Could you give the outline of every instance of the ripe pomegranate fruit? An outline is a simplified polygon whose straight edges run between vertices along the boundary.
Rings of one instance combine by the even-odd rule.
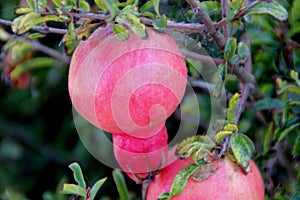
[[[172,114],[182,99],[185,90],[187,73],[185,63],[178,47],[170,35],[163,33],[159,33],[149,28],[146,29],[148,35],[146,39],[142,39],[132,33],[127,41],[122,41],[112,34],[112,27],[109,23],[105,28],[98,28],[87,40],[80,43],[72,56],[69,72],[69,91],[72,103],[76,110],[91,123],[100,128],[108,132],[117,133],[126,133],[136,137],[147,137],[157,133],[162,128],[167,117]]]
[[[223,159],[220,159],[209,164],[204,169],[200,170],[203,173],[213,173],[210,177],[201,181],[197,181],[190,177],[184,190],[178,195],[172,197],[171,200],[240,200],[244,199],[251,200],[264,200],[264,184],[259,170],[254,162],[250,161],[251,172],[246,175],[237,164],[226,158]],[[177,173],[182,169],[193,163],[192,159],[187,159],[185,160],[178,160],[160,171],[154,178],[154,180],[149,185],[147,193],[147,200],[157,200],[160,194],[164,192],[169,192],[173,181]],[[199,177],[205,175],[200,173]]]
[[[152,136],[147,138],[138,138],[131,136],[127,134],[112,134],[113,138],[114,150],[114,154],[116,159],[121,167],[127,174],[127,175],[137,183],[142,183],[143,179],[147,178],[150,172],[155,171],[161,168],[165,163],[167,157],[168,149],[168,136],[167,131],[165,125],[159,132]]]

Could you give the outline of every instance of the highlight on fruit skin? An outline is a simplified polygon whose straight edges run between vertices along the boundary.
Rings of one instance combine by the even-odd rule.
[[[142,39],[132,33],[127,41],[122,41],[113,35],[111,23],[106,26],[97,29],[87,40],[80,43],[73,54],[69,71],[69,82],[68,84],[71,100],[74,107],[84,118],[94,125],[108,132],[118,133],[122,132],[137,137],[143,137],[145,138],[154,134],[162,127],[166,120],[175,110],[183,97],[186,85],[187,71],[184,59],[181,54],[180,50],[172,37],[165,33],[159,33],[147,27],[148,38]]]
[[[168,150],[168,136],[166,127],[164,126],[161,130],[154,135],[150,137],[146,138],[139,138],[133,137],[127,134],[122,133],[112,134],[113,138],[113,145],[114,153],[115,157],[122,169],[122,170],[126,172],[129,177],[137,183],[140,184],[150,175],[154,172],[164,167],[166,163]]]
[[[208,178],[202,180],[196,180],[193,176],[189,178],[187,184],[181,193],[172,197],[171,200],[244,200],[264,200],[264,185],[262,177],[259,170],[254,161],[250,161],[251,172],[245,174],[239,166],[228,158],[225,157],[205,165],[199,169],[203,172],[198,176],[205,176],[203,173],[210,173]],[[194,163],[192,159],[189,158],[184,160],[178,160],[160,171],[154,178],[149,185],[147,192],[147,200],[157,200],[160,194],[164,192],[169,192],[173,181],[178,172],[188,166]]]

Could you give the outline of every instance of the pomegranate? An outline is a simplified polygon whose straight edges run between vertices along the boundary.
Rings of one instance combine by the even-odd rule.
[[[260,172],[255,163],[251,159],[250,163],[251,171],[246,175],[237,164],[233,162],[228,158],[224,158],[212,162],[207,165],[202,166],[198,172],[203,172],[195,176],[198,177],[210,175],[208,178],[201,180],[194,180],[194,177],[190,177],[182,193],[172,197],[171,200],[243,200],[241,199],[250,200],[264,200],[264,184]],[[147,200],[157,200],[160,194],[164,192],[169,192],[173,181],[177,173],[184,168],[193,163],[192,159],[188,159],[184,160],[178,160],[173,163],[162,170],[155,176],[153,181],[149,185],[147,193]]]
[[[147,178],[150,172],[155,171],[161,168],[165,163],[168,151],[168,136],[167,131],[165,125],[159,132],[152,136],[147,138],[139,138],[133,137],[127,134],[113,134],[114,152],[115,157],[119,164],[126,173],[132,179],[137,183],[142,183],[143,179]]]
[[[157,133],[164,125],[166,118],[172,114],[182,99],[185,90],[187,73],[185,63],[178,47],[170,35],[163,33],[159,33],[149,28],[146,29],[148,35],[146,39],[142,39],[132,33],[127,41],[122,41],[112,34],[112,27],[109,23],[106,27],[97,29],[87,40],[80,43],[72,56],[69,72],[69,91],[72,103],[76,110],[92,124],[108,132],[117,133],[125,133],[137,137],[148,137]]]

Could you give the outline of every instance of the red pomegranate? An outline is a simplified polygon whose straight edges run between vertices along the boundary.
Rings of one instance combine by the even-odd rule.
[[[167,131],[165,125],[159,132],[152,136],[147,138],[139,138],[133,137],[127,134],[113,134],[114,154],[116,159],[121,167],[127,174],[127,175],[137,183],[142,183],[143,179],[147,178],[150,172],[155,171],[159,169],[164,166],[167,157],[168,149],[168,136]]]
[[[87,40],[80,43],[74,53],[71,62],[69,73],[69,91],[72,103],[76,110],[91,123],[100,128],[106,131],[116,133],[126,133],[136,137],[147,137],[152,135],[161,129],[167,117],[172,114],[182,99],[185,89],[187,72],[184,60],[180,53],[180,50],[170,35],[163,33],[159,33],[149,28],[146,29],[148,37],[146,39],[142,39],[132,33],[127,41],[120,41],[112,32],[112,27],[109,23],[105,28],[98,28]]]
[[[214,161],[203,168],[201,168],[202,174],[198,174],[199,177],[203,176],[208,173],[213,173],[212,175],[202,181],[194,180],[193,177],[190,177],[184,190],[178,195],[172,197],[171,200],[264,200],[264,184],[259,170],[254,162],[250,161],[251,172],[246,175],[237,164],[233,162],[230,159],[227,158]],[[147,200],[157,200],[160,194],[164,192],[169,192],[173,181],[177,173],[182,169],[193,163],[193,162],[190,158],[185,160],[178,160],[173,163],[162,170],[155,176],[153,181],[149,185],[147,193]]]

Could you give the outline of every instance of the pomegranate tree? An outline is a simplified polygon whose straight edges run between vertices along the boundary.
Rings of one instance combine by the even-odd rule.
[[[171,200],[240,200],[244,199],[251,200],[264,200],[264,184],[260,172],[255,163],[251,159],[250,163],[251,171],[247,174],[235,163],[228,158],[223,158],[202,166],[198,169],[199,174],[194,174],[194,176],[190,177],[185,187],[181,193],[172,197]],[[153,181],[149,185],[147,193],[147,200],[157,200],[160,194],[164,192],[170,192],[171,186],[175,177],[178,172],[193,163],[193,159],[187,159],[185,160],[178,160],[162,170],[155,176]]]

